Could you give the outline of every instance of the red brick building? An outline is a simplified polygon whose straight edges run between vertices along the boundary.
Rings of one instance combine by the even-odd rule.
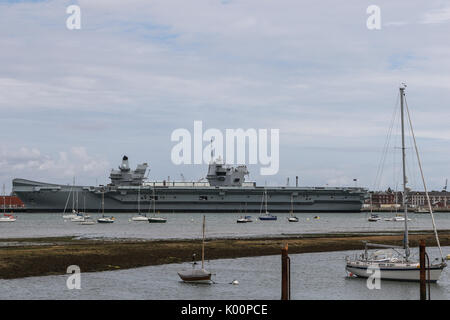
[[[6,209],[11,208],[23,208],[24,206],[23,202],[16,196],[0,196],[0,207],[1,209],[6,208]]]

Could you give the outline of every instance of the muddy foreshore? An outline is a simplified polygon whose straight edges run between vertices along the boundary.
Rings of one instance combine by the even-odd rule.
[[[61,274],[65,274],[68,266],[73,265],[78,265],[82,272],[90,272],[114,270],[191,261],[194,252],[199,258],[201,254],[201,240],[149,240],[127,239],[104,239],[100,240],[84,239],[78,239],[74,237],[62,237],[60,238],[40,238],[0,239],[0,278],[6,279]],[[363,249],[363,241],[396,245],[402,245],[403,233],[388,231],[383,232],[360,232],[286,235],[273,237],[218,239],[207,239],[205,247],[206,260],[259,256],[280,254],[281,247],[287,242],[289,249],[289,254]],[[425,239],[427,246],[436,246],[434,235],[431,231],[416,231],[410,233],[410,243],[412,247],[417,246],[420,239]],[[442,246],[450,246],[450,230],[439,230],[439,236]]]

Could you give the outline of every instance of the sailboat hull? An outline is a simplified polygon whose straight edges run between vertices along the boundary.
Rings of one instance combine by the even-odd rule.
[[[272,216],[268,215],[269,216],[261,216],[260,215],[259,220],[264,221],[272,221],[277,220],[277,217],[276,216]]]
[[[148,220],[148,218],[144,216],[135,216],[137,217],[132,217],[132,221],[139,221],[143,222],[141,221],[147,222]]]
[[[179,277],[185,282],[196,283],[210,283],[211,281],[211,273],[205,270],[201,270],[196,269],[189,271],[184,271],[178,272]]]
[[[382,264],[378,265],[380,270],[380,279],[383,280],[410,281],[420,281],[420,269],[418,264],[412,264],[408,266],[404,264],[395,264],[390,263],[386,264]],[[354,263],[347,263],[346,270],[350,273],[359,277],[367,278],[373,275],[373,268],[368,272],[368,265]],[[432,282],[436,282],[439,278],[446,264],[439,264],[441,265],[431,266],[430,269],[430,277],[428,280],[428,268],[426,269],[426,273],[427,281]]]

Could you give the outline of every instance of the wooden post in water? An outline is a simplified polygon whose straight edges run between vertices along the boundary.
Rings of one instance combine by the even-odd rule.
[[[420,265],[420,300],[425,300],[427,299],[426,290],[426,274],[425,253],[425,240],[421,239],[419,245]]]
[[[282,268],[281,295],[281,300],[290,300],[290,259],[288,255],[288,244],[285,244],[281,251]]]

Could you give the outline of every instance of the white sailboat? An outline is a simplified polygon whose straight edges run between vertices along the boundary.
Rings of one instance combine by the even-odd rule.
[[[193,269],[189,270],[185,270],[178,272],[179,277],[185,282],[196,283],[211,283],[211,278],[212,274],[204,268],[204,259],[205,237],[205,216],[203,216],[202,237],[202,264],[201,269],[195,269],[195,264],[196,266],[195,260],[193,264]]]
[[[368,219],[369,222],[376,222],[380,220],[382,219],[379,216],[379,215],[373,213],[373,207],[372,198],[372,194],[370,194],[370,215]]]
[[[138,189],[138,197],[137,201],[138,211],[138,215],[131,218],[132,221],[139,222],[148,222],[148,218],[145,214],[141,214],[140,209],[140,186]]]
[[[79,219],[82,215],[77,210],[75,206],[75,179],[74,177],[72,187],[69,192],[69,194],[66,201],[65,207],[63,213],[63,219],[70,219],[68,220],[75,219]],[[67,206],[69,201],[70,197],[72,197],[72,212],[67,214],[66,213]]]
[[[404,211],[403,221],[405,221],[403,247],[397,247],[379,244],[375,244],[365,243],[365,250],[363,254],[353,257],[346,257],[346,270],[352,275],[360,277],[369,277],[372,273],[373,268],[379,269],[381,279],[395,280],[420,281],[420,264],[418,260],[412,258],[410,252],[408,234],[408,219],[407,192],[405,141],[404,116],[404,91],[406,86],[400,86],[402,142],[402,158],[403,180],[403,195],[402,199]],[[433,263],[427,269],[429,276],[428,281],[433,282],[438,281],[443,269],[447,266],[441,249],[431,205],[429,205],[429,208],[437,244],[440,250],[441,260]],[[421,165],[408,108],[406,104],[407,112],[411,133],[413,139],[418,162],[427,199],[429,198]],[[370,254],[368,251],[369,247],[376,248],[383,248]]]
[[[275,216],[269,213],[267,203],[267,190],[265,190],[263,196],[263,200],[265,204],[265,211],[263,215],[262,208],[262,203],[261,205],[260,216],[257,218],[262,221],[272,221],[277,220],[277,216]]]
[[[416,209],[415,213],[418,214],[428,214],[431,212],[427,209],[429,208],[422,207],[420,207]]]
[[[299,221],[298,216],[297,218],[294,214],[293,203],[293,195],[291,195],[291,207],[290,214],[288,218],[288,221],[291,222],[297,222]]]
[[[153,216],[147,219],[149,223],[166,223],[167,221],[168,220],[164,217],[159,216],[159,211],[157,216],[156,211],[156,205],[155,190],[153,186],[152,204],[153,202]]]
[[[242,217],[238,218],[236,222],[239,223],[248,223],[253,222],[252,217],[248,215],[244,215],[246,216],[240,216]],[[245,213],[247,213],[247,202],[245,205]]]
[[[78,191],[77,194],[77,199],[76,204],[77,202],[76,209],[76,213],[77,211],[76,217],[72,218],[71,221],[72,222],[88,222],[85,224],[90,225],[91,225],[90,217],[86,212],[85,195],[83,198],[84,207],[82,212],[78,210]]]
[[[97,220],[98,223],[114,223],[115,219],[114,217],[106,216],[104,214],[104,191],[102,191],[102,217],[98,219]]]

